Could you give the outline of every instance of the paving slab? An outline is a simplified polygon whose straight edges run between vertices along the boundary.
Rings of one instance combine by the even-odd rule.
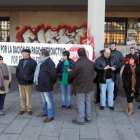
[[[79,130],[77,129],[62,129],[60,136],[60,139],[58,140],[79,140]]]

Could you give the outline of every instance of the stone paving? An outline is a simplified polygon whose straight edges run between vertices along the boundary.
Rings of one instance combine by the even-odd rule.
[[[139,103],[134,102],[134,114],[129,117],[125,115],[126,104],[126,100],[124,94],[124,92],[121,87],[119,93],[121,93],[115,102],[115,111],[110,111],[107,106],[103,112],[99,108],[100,104],[96,105],[92,102],[92,123],[88,124],[87,122],[84,126],[80,126],[72,124],[71,121],[76,118],[77,112],[76,97],[72,95],[72,111],[63,110],[63,111],[59,109],[61,105],[61,97],[60,88],[58,84],[55,85],[54,95],[55,107],[55,120],[46,124],[42,123],[45,118],[40,118],[36,117],[36,114],[40,113],[42,108],[42,102],[40,94],[34,90],[32,96],[32,101],[34,114],[30,117],[26,112],[23,116],[18,115],[19,109],[20,111],[20,106],[19,93],[16,80],[14,78],[12,83],[10,92],[6,95],[5,108],[6,116],[0,116],[0,140],[140,140],[140,110],[136,109]]]

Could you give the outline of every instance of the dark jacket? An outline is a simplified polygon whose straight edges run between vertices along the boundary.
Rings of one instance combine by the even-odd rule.
[[[86,57],[83,57],[79,58],[74,64],[73,69],[70,73],[69,71],[69,78],[72,79],[73,79],[73,88],[72,93],[76,94],[77,93],[87,93],[93,91],[93,78],[94,66],[92,61],[91,61]]]
[[[33,84],[34,73],[36,68],[37,63],[36,62],[36,61],[31,58],[30,57],[24,68],[23,67],[24,58],[23,60],[22,58],[19,62],[18,66],[16,70],[16,76],[19,83],[19,84],[24,85],[29,85]]]
[[[130,66],[130,64],[126,64],[123,71],[122,75],[123,87],[125,90],[127,96],[131,96],[131,92],[132,78],[132,74]],[[137,66],[135,70],[136,77],[136,81],[135,88],[136,90],[139,89],[140,85],[140,66]]]
[[[48,59],[41,65],[38,79],[38,85],[36,85],[36,90],[40,92],[49,92],[53,91],[53,84],[55,84],[57,79],[56,71],[54,62],[49,58],[50,59]]]
[[[60,60],[58,64],[56,70],[57,68],[57,72],[59,76],[59,79],[61,82],[62,78],[62,74],[64,71],[64,65],[63,61]],[[72,69],[73,68],[74,62],[72,59],[69,59],[69,67],[67,68]]]
[[[107,66],[106,65],[104,56],[100,56],[100,57],[96,59],[95,64],[95,71],[99,72],[98,73],[98,82],[101,83],[106,83],[106,70],[103,69]],[[115,58],[111,56],[110,59],[111,66],[112,68],[115,64],[116,67],[116,71],[118,69],[118,65],[116,59]],[[114,75],[115,71],[111,71],[111,77],[113,80],[114,82],[115,80]]]
[[[124,64],[125,66],[125,62],[124,57],[121,52],[115,49],[116,50],[111,50],[111,56],[112,56],[116,59],[118,66],[118,70],[117,68],[116,72],[120,72],[121,69]]]

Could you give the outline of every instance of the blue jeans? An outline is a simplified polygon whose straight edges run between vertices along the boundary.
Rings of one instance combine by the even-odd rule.
[[[113,101],[114,96],[113,91],[114,93],[114,83],[112,79],[106,79],[106,83],[104,84],[100,83],[100,89],[101,93],[100,94],[101,106],[104,106],[105,108],[106,104],[106,89],[108,93],[108,106],[111,107],[114,105],[114,99]]]
[[[67,97],[67,106],[70,106],[71,104],[71,85],[67,85],[59,84],[61,85],[62,99],[62,105],[66,105],[66,95]]]
[[[43,101],[43,105],[42,114],[49,116],[47,117],[49,118],[53,118],[54,116],[54,103],[53,96],[53,92],[41,92],[42,99]]]
[[[6,94],[0,94],[0,110],[3,110],[5,99]]]
[[[114,77],[115,75],[115,79],[114,92],[114,98],[115,100],[118,94],[119,83],[120,77],[120,73],[118,72],[116,73],[115,73]]]

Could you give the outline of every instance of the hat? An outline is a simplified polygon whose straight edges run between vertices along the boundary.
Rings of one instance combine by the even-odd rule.
[[[31,51],[28,49],[24,49],[20,52],[22,53],[23,52],[29,53],[30,55]]]
[[[86,53],[84,48],[80,48],[79,50],[78,48],[78,55],[81,56],[86,56]]]
[[[131,58],[125,58],[125,61],[129,63],[130,59]]]

